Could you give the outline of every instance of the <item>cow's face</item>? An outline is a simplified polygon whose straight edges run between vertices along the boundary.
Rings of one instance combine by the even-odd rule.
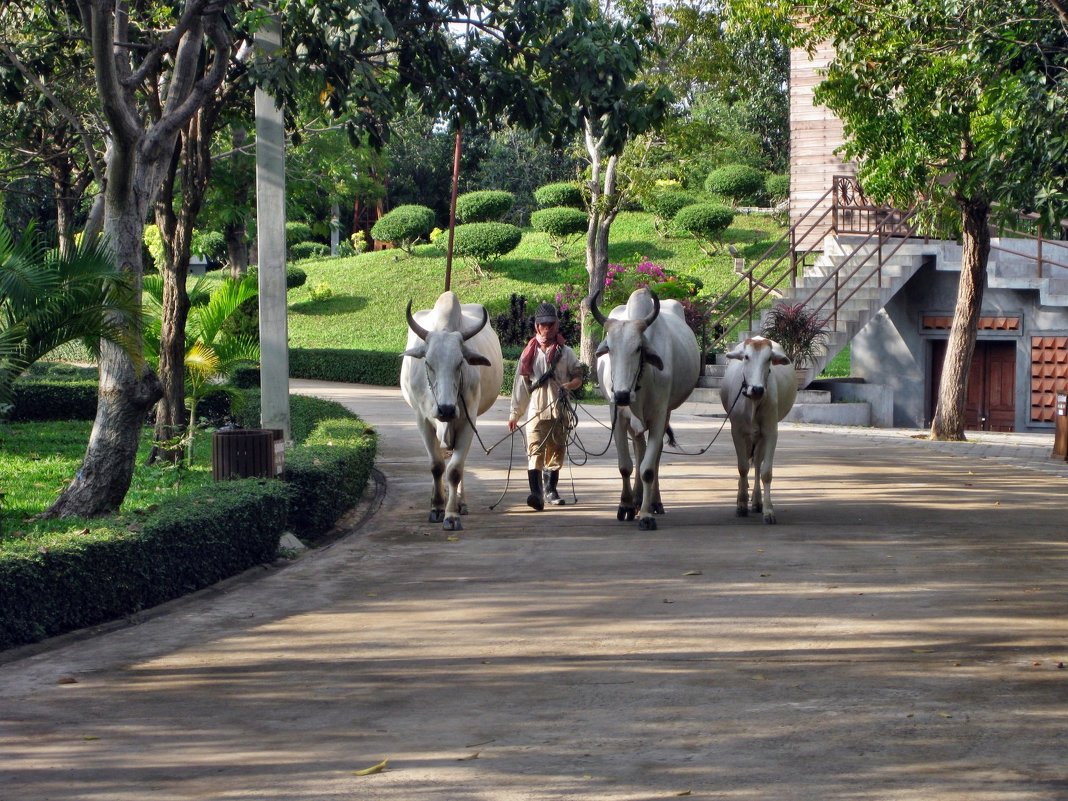
[[[642,370],[648,365],[663,370],[663,364],[661,358],[649,345],[644,335],[647,326],[644,321],[610,320],[605,324],[605,337],[594,354],[598,357],[611,354],[607,388],[609,395],[609,400],[619,406],[629,406],[639,386]]]
[[[790,361],[777,342],[760,336],[750,338],[741,343],[725,356],[729,359],[741,361],[742,381],[741,392],[745,397],[755,400],[761,399],[764,395],[772,365],[789,365]]]
[[[433,400],[434,415],[437,420],[447,422],[457,419],[460,413],[461,393],[466,389],[462,371],[465,364],[489,366],[489,360],[466,346],[462,335],[457,332],[435,331],[426,333],[426,343],[410,349],[403,354],[423,361],[428,389]],[[468,383],[474,384],[478,380],[469,378]]]

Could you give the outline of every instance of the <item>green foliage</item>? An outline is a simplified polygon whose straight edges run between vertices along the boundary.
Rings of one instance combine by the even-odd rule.
[[[534,230],[547,234],[551,245],[558,259],[563,257],[563,250],[571,239],[586,232],[588,224],[588,219],[585,212],[575,208],[567,207],[549,207],[534,212],[531,216],[531,226]]]
[[[673,223],[676,228],[693,236],[705,252],[710,255],[718,250],[724,234],[731,224],[735,216],[733,210],[723,205],[712,203],[703,203],[685,207],[676,214]]]
[[[324,243],[312,241],[303,241],[295,244],[290,247],[290,257],[295,261],[312,258],[321,258],[329,256],[330,252],[329,246]]]
[[[826,343],[828,332],[828,321],[819,317],[817,313],[800,304],[777,303],[765,316],[761,331],[762,335],[779,343],[783,350],[797,368],[812,365],[819,354],[821,346]]]
[[[157,225],[153,224],[145,225],[143,236],[143,242],[146,249],[157,269],[165,263],[165,250],[162,235]]]
[[[209,264],[221,264],[227,258],[227,247],[225,237],[220,231],[204,231],[194,230],[190,249],[192,254],[201,254],[208,260]]]
[[[136,359],[137,351],[132,332],[139,320],[140,310],[126,275],[116,270],[110,253],[100,243],[81,243],[69,256],[47,249],[33,227],[27,228],[17,244],[6,227],[0,226],[0,410],[10,402],[14,381],[32,364],[57,348],[72,342],[81,342],[91,354],[97,354],[101,338],[121,346]]]
[[[514,195],[510,192],[499,190],[480,190],[458,196],[456,202],[456,219],[463,223],[473,223],[499,221],[509,212],[515,201]]]
[[[308,223],[299,221],[290,221],[285,224],[286,232],[286,239],[287,247],[291,249],[297,243],[308,241],[312,239],[312,231],[311,227]]]
[[[693,276],[683,276],[668,270],[646,258],[637,257],[635,262],[609,265],[602,297],[598,305],[607,314],[615,306],[625,304],[634,291],[641,288],[648,288],[654,292],[662,299],[673,299],[680,300],[694,295],[703,287],[703,281]]]
[[[518,227],[506,223],[484,222],[456,226],[454,233],[454,252],[473,263],[477,272],[482,273],[482,265],[513,251],[519,244],[522,238],[522,232]]]
[[[322,380],[388,386],[399,386],[400,353],[347,349],[323,349],[291,348],[289,355],[290,375],[296,378],[313,378]]]
[[[670,223],[681,209],[700,202],[700,198],[692,193],[676,189],[656,189],[646,195],[642,202],[643,208],[654,215],[654,224],[660,234],[666,233],[670,227]]]
[[[0,650],[121,617],[180,596],[275,558],[279,537],[288,528],[313,543],[359,500],[370,478],[377,441],[376,433],[337,403],[294,395],[291,399],[294,445],[286,453],[285,481],[254,479],[214,482],[204,468],[188,473],[177,493],[161,496],[159,481],[170,481],[159,467],[142,465],[122,514],[94,521],[48,521],[53,528],[36,532],[35,525],[23,522],[16,533],[6,525],[0,555]],[[85,430],[36,422],[33,426],[10,426],[4,473],[11,475],[17,455],[36,467],[48,464],[40,455],[62,449],[76,462],[84,452]],[[255,426],[259,419],[258,395],[251,395],[243,420]],[[71,469],[63,466],[53,476],[24,479],[29,484],[58,480]],[[18,518],[28,513],[16,499]],[[148,479],[148,491],[139,493],[137,487]]]
[[[765,179],[765,191],[771,204],[776,205],[788,199],[790,190],[790,179],[788,174],[769,174]]]
[[[746,164],[731,164],[716,169],[708,174],[704,187],[707,193],[720,196],[730,201],[733,205],[758,203],[760,194],[764,191],[764,174],[759,170]]]
[[[310,288],[310,294],[313,301],[320,302],[328,299],[333,296],[333,292],[329,284],[321,282]]]
[[[302,286],[306,283],[308,277],[306,272],[299,267],[291,265],[287,265],[286,270],[286,288],[290,289]]]
[[[540,208],[563,207],[580,209],[584,208],[584,199],[582,189],[578,184],[571,182],[557,182],[544,185],[533,192],[534,198]]]
[[[371,234],[374,239],[383,242],[390,242],[411,254],[413,245],[420,239],[427,237],[434,226],[435,219],[433,211],[425,206],[413,205],[403,205],[395,208],[378,220],[371,229]]]
[[[92,420],[96,414],[98,395],[98,384],[95,378],[75,382],[50,379],[23,378],[15,383],[11,407],[5,419],[18,422],[38,420]]]

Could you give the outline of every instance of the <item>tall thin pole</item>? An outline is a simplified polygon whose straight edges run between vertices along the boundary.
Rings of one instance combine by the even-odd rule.
[[[458,127],[455,138],[454,159],[450,208],[446,272],[444,290],[449,291],[451,287],[451,281],[454,241],[455,218],[461,151],[461,133]]]
[[[285,273],[285,203],[283,110],[275,98],[258,87],[254,94],[256,122],[256,187],[261,387],[261,424],[263,428],[281,429],[286,443],[290,440],[288,337]],[[281,42],[281,31],[277,18],[271,18],[255,36],[262,58],[269,59]]]

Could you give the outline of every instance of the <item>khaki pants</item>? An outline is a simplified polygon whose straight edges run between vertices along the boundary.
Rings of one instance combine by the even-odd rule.
[[[527,441],[528,469],[539,469],[547,471],[554,471],[562,468],[566,451],[567,431],[565,421],[561,419],[540,419],[532,422],[527,428]]]

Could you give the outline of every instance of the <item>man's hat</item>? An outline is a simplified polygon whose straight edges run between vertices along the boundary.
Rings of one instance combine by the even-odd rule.
[[[534,319],[535,323],[550,324],[557,322],[559,319],[556,307],[552,304],[547,302],[543,302],[537,308],[534,315]]]

